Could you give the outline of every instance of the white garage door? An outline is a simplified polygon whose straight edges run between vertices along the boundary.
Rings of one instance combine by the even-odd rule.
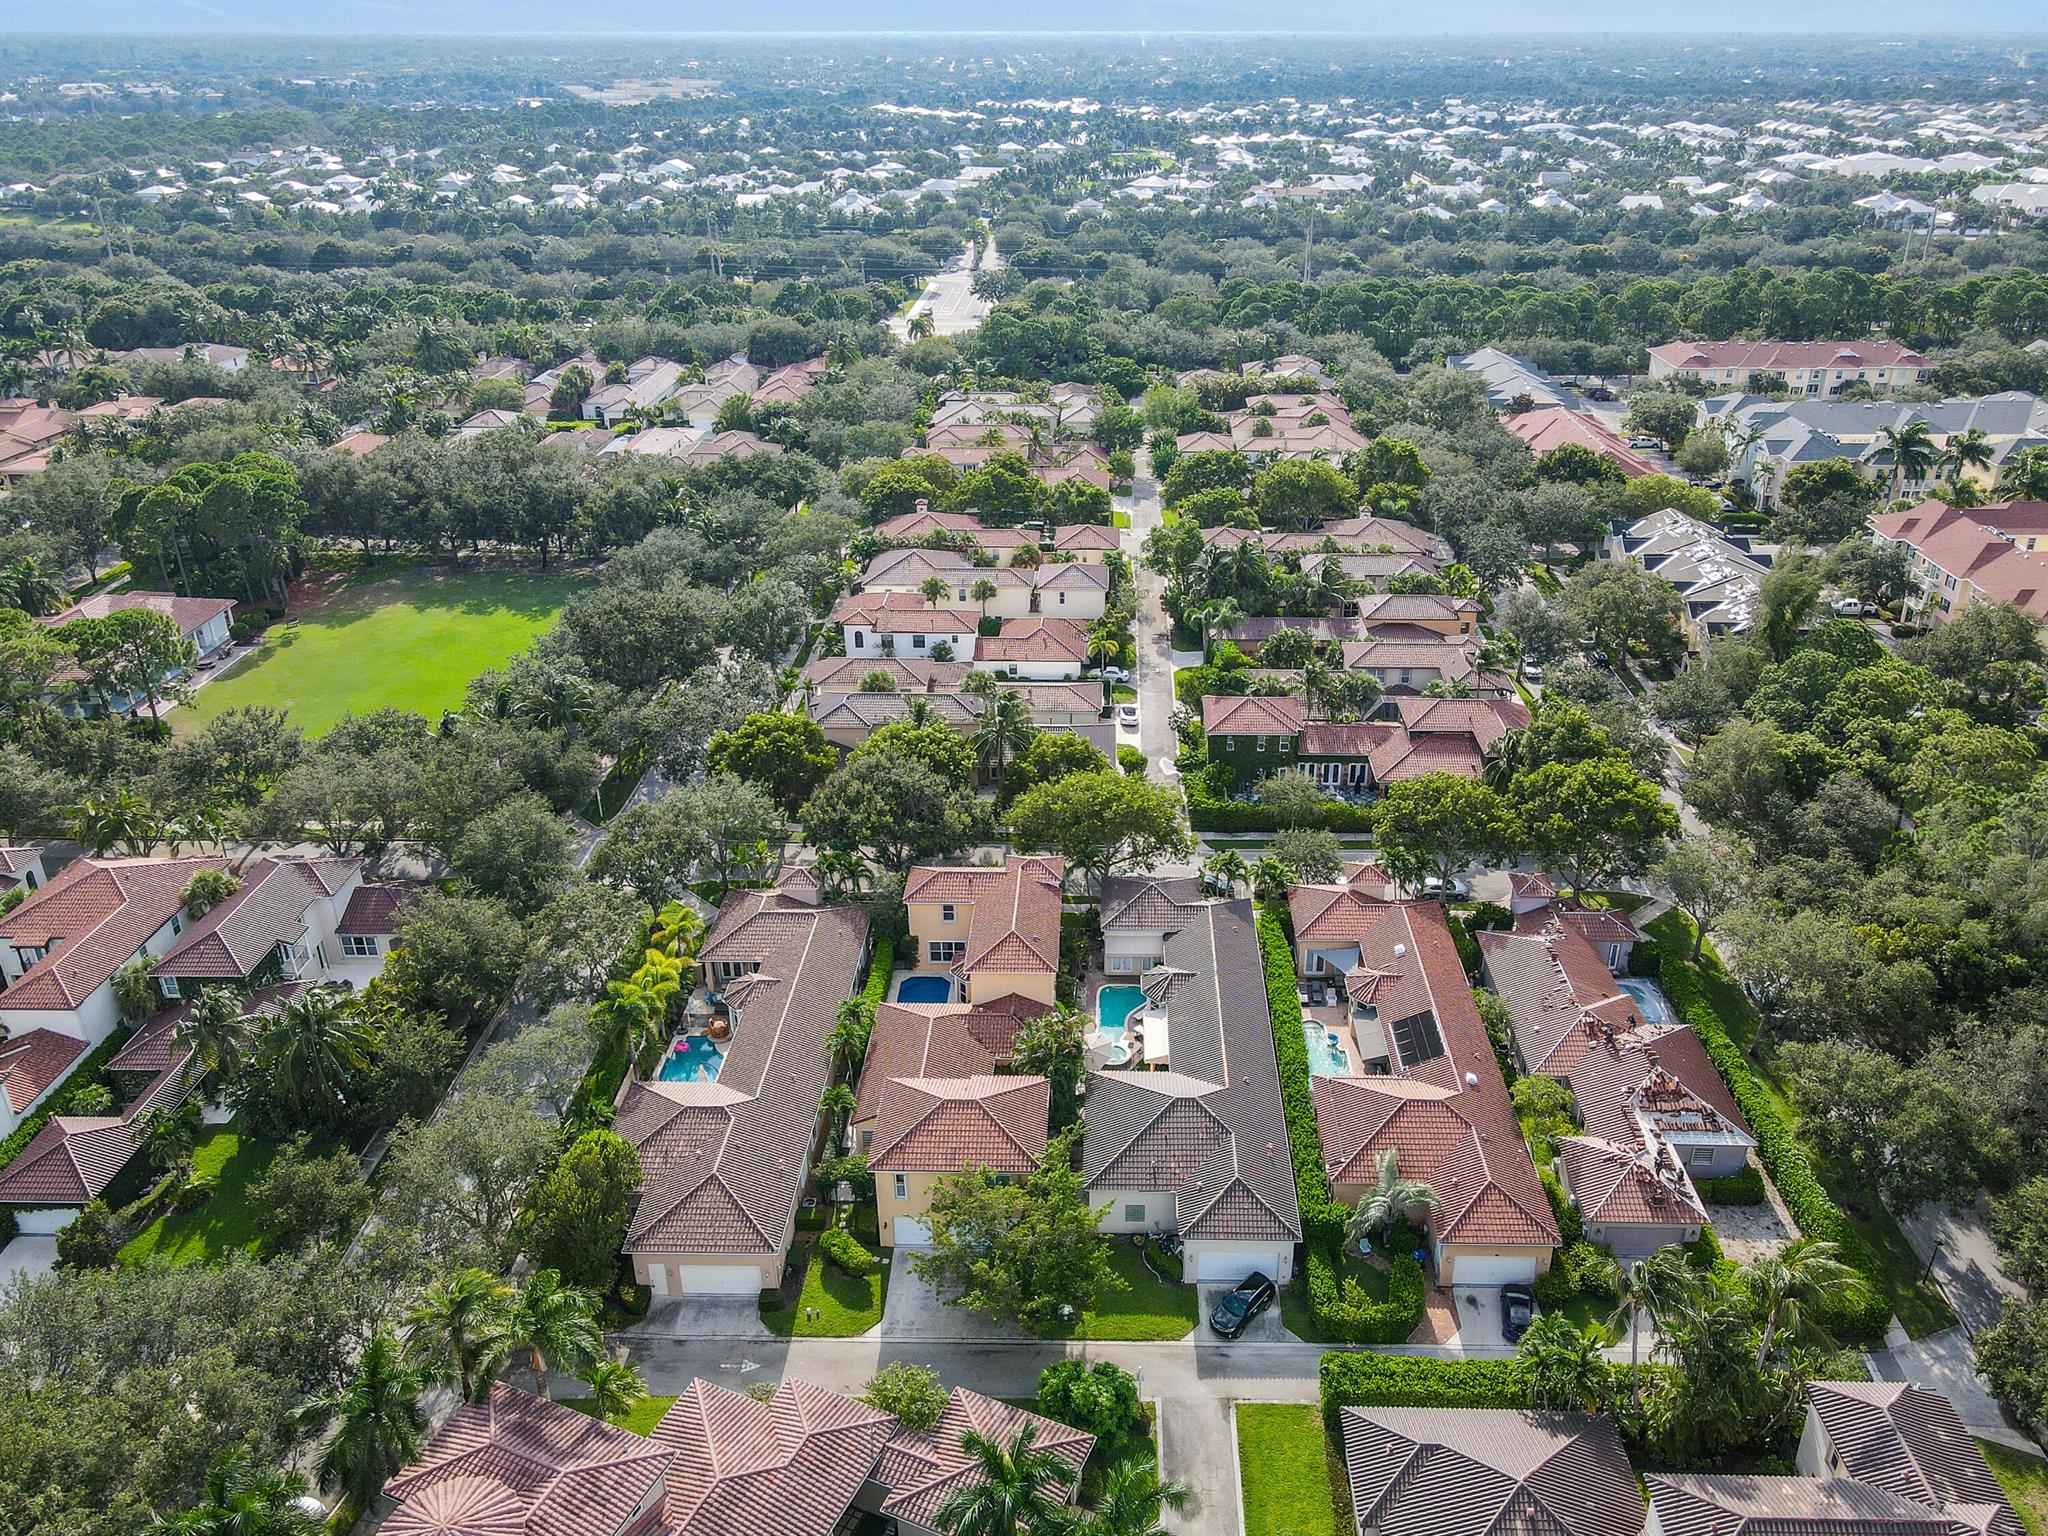
[[[931,1238],[928,1224],[918,1219],[898,1215],[893,1220],[893,1242],[896,1247],[924,1248],[930,1246]]]
[[[1533,1257],[1506,1255],[1466,1255],[1455,1258],[1450,1283],[1457,1286],[1482,1286],[1515,1283],[1532,1283],[1535,1277],[1535,1262]]]
[[[1203,1283],[1226,1283],[1234,1286],[1255,1272],[1274,1278],[1279,1272],[1278,1254],[1204,1250],[1197,1251],[1194,1279]]]
[[[760,1271],[753,1266],[676,1265],[677,1294],[755,1295],[762,1289]]]

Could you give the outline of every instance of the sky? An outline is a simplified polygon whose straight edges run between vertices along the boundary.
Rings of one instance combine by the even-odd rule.
[[[637,0],[624,6],[564,5],[558,0],[99,0],[83,8],[73,0],[0,0],[0,32],[359,34],[789,33],[793,32],[1168,33],[1275,31],[1407,34],[1516,34],[1760,32],[1772,33],[1893,32],[1933,37],[2012,32],[2048,33],[2048,0],[1594,0],[1323,0],[1284,9],[1222,0],[761,0],[737,8],[718,0]]]

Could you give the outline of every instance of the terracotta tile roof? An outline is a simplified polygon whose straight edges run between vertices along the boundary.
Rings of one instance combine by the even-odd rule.
[[[941,662],[900,657],[844,657],[812,660],[805,668],[804,681],[822,694],[861,693],[860,683],[872,672],[879,670],[889,673],[896,681],[899,691],[914,692],[956,688],[972,668],[968,662]]]
[[[1664,1536],[1951,1536],[1949,1518],[1901,1496],[1850,1479],[1754,1475],[1648,1474],[1644,1478],[1654,1516]]]
[[[31,867],[41,858],[43,850],[38,846],[0,846],[0,875],[17,876]]]
[[[963,975],[984,971],[1011,973],[1051,972],[1057,968],[1065,861],[1056,857],[1008,855],[1002,868],[914,866],[906,880],[904,901],[961,901],[972,905],[965,951],[953,968]]]
[[[1285,695],[1204,696],[1202,700],[1202,722],[1205,735],[1226,735],[1295,736],[1303,729],[1303,713],[1299,699]]]
[[[361,872],[361,859],[264,858],[243,871],[239,888],[188,926],[151,968],[151,975],[208,978],[246,977],[282,943],[295,944],[308,935],[308,917],[316,903],[333,897]]]
[[[1345,1408],[1341,1415],[1342,1440],[1357,1526],[1387,1536],[1487,1536],[1510,1531],[1546,1536],[1636,1536],[1643,1526],[1643,1505],[1630,1464],[1612,1421],[1593,1415],[1451,1408]]]
[[[182,1103],[190,1090],[189,1051],[174,1056],[173,1064],[151,1081],[137,1100],[118,1116],[53,1116],[0,1173],[0,1204],[76,1206],[103,1193],[141,1145],[142,1124],[157,1108]]]
[[[1595,418],[1559,405],[1502,415],[1502,425],[1510,433],[1524,442],[1538,458],[1568,444],[1583,447],[1611,461],[1627,476],[1632,478],[1657,472],[1655,465],[1627,444],[1626,440]]]
[[[1297,1242],[1301,1227],[1258,943],[1249,902],[1219,901],[1198,905],[1187,925],[1165,936],[1163,972],[1180,973],[1167,1005],[1172,1071],[1110,1071],[1090,1073],[1083,1178],[1091,1188],[1163,1190],[1176,1196],[1178,1230],[1185,1239]]]
[[[1394,701],[1397,714],[1412,736],[1439,732],[1469,735],[1483,751],[1509,731],[1524,728],[1530,723],[1529,709],[1517,699],[1480,699],[1400,697]]]
[[[1080,662],[1086,659],[1089,626],[1079,619],[1039,616],[1004,619],[997,636],[981,638],[976,644],[977,662],[1026,662],[1041,661]]]
[[[1596,1136],[1567,1136],[1556,1139],[1561,1176],[1574,1203],[1588,1221],[1624,1225],[1691,1225],[1706,1221],[1706,1214],[1685,1174],[1664,1144],[1647,1147],[1638,1138],[1625,1145]]]
[[[182,909],[182,888],[198,871],[226,869],[222,858],[169,858],[77,859],[0,922],[0,942],[27,948],[57,944],[0,997],[0,1010],[71,1011],[139,952],[146,941]]]
[[[1192,877],[1149,878],[1145,877],[1109,877],[1103,881],[1099,909],[1104,932],[1127,930],[1163,932],[1178,929],[1200,915],[1196,909],[1206,900],[1200,879]]]
[[[882,1092],[869,1163],[878,1171],[955,1172],[974,1165],[999,1173],[1025,1174],[1034,1170],[1046,1147],[1049,1088],[1044,1077],[982,1075],[967,1077],[919,1077],[890,1080]]]
[[[874,531],[878,536],[888,539],[917,539],[936,532],[959,532],[978,533],[982,531],[979,521],[972,514],[936,512],[921,507],[916,510],[895,515],[876,525]]]
[[[1509,1008],[1516,1051],[1524,1070],[1566,1078],[1593,1043],[1611,1033],[1630,1034],[1648,1027],[1632,996],[1622,990],[1587,940],[1574,931],[1554,927],[1527,932],[1484,931],[1475,935],[1489,980]]]
[[[69,1072],[74,1062],[89,1049],[84,1039],[44,1028],[36,1028],[0,1041],[0,1095],[4,1095],[4,1107],[16,1117],[23,1115],[52,1087]]]
[[[852,1123],[863,1124],[875,1119],[886,1084],[897,1078],[934,1077],[970,1077],[992,1073],[1007,1061],[1009,1046],[1021,1017],[1009,1007],[886,1003],[878,1007],[860,1077]],[[1036,1011],[1026,1017],[1050,1011],[1047,1005],[1012,995],[1003,1004],[1024,1004]]]
[[[419,899],[420,887],[412,884],[364,884],[352,893],[337,926],[337,934],[391,936],[396,935],[408,910]]]
[[[1745,1141],[1754,1140],[1727,1084],[1688,1025],[1644,1025],[1631,1034],[1596,1037],[1569,1072],[1581,1119],[1591,1133],[1626,1143],[1642,1139],[1639,1121],[1646,1120],[1659,1131],[1711,1136],[1728,1134]]]
[[[1845,1473],[1856,1480],[1954,1515],[1971,1528],[2018,1536],[2022,1526],[1977,1443],[1946,1396],[1928,1388],[1904,1382],[1813,1381],[1808,1386],[1809,1403]],[[1959,1511],[1987,1510],[1985,1517]]]
[[[1053,1454],[1067,1469],[1053,1491],[1070,1499],[1094,1442],[1094,1436],[957,1386],[937,1422],[926,1432],[900,1426],[883,1449],[873,1479],[887,1489],[880,1513],[927,1529],[934,1528],[938,1510],[956,1494],[979,1483],[979,1470],[961,1444],[969,1431],[1004,1445],[1026,1424],[1035,1429],[1034,1446]]]
[[[168,616],[183,635],[190,635],[215,618],[231,612],[235,605],[232,600],[221,598],[193,598],[158,592],[125,591],[94,594],[57,613],[43,617],[37,621],[54,627],[87,618],[103,618],[113,612],[145,609]]]
[[[767,1254],[784,1252],[830,1066],[828,1039],[839,1004],[857,991],[866,944],[867,916],[860,908],[808,906],[777,891],[747,891],[730,894],[700,945],[700,960],[708,966],[723,958],[760,965],[745,988],[728,987],[726,997],[735,1017],[723,1065],[716,1082],[629,1081],[622,1090],[614,1128],[639,1149],[645,1185],[624,1245],[626,1252]]]
[[[1471,622],[1481,610],[1475,600],[1436,593],[1375,593],[1362,595],[1356,603],[1359,619],[1369,624],[1392,622]]]
[[[1330,722],[1313,721],[1304,723],[1299,738],[1298,753],[1306,757],[1351,757],[1368,759],[1400,735],[1400,726],[1379,722]]]
[[[427,1444],[419,1461],[389,1480],[384,1492],[398,1504],[380,1527],[389,1536],[617,1536],[660,1484],[677,1457],[667,1446],[574,1410],[494,1382],[484,1402],[459,1406]]]
[[[675,1457],[669,1474],[667,1514],[678,1536],[829,1536],[864,1484],[899,1421],[854,1399],[799,1380],[785,1380],[766,1404],[699,1378],[693,1380],[653,1430],[653,1443]]]
[[[1836,366],[1871,367],[1930,367],[1927,358],[1893,341],[1868,339],[1860,341],[1816,341],[1794,342],[1765,340],[1675,341],[1649,348],[1651,355],[1675,368],[1730,368],[1776,371]]]
[[[1120,535],[1115,527],[1093,524],[1060,525],[1052,530],[1052,542],[1055,552],[1107,552],[1120,549]]]
[[[840,599],[833,612],[832,623],[864,625],[881,633],[976,634],[979,616],[977,608],[933,607],[919,593],[882,591],[855,594]]]

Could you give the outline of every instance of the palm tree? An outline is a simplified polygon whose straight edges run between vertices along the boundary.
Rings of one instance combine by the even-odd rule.
[[[1269,905],[1278,905],[1286,902],[1293,882],[1293,875],[1289,866],[1271,854],[1260,857],[1252,867],[1250,876],[1253,892],[1259,902]]]
[[[1219,629],[1231,629],[1244,618],[1244,610],[1235,598],[1226,597],[1214,600],[1204,605],[1200,611],[1199,617],[1203,632],[1205,654],[1213,648],[1214,632]]]
[[[1690,1292],[1699,1281],[1680,1248],[1666,1245],[1644,1259],[1615,1267],[1616,1306],[1608,1321],[1610,1327],[1616,1326],[1626,1317],[1630,1332],[1630,1365],[1632,1385],[1639,1394],[1639,1322],[1646,1311],[1654,1323]]]
[[[70,813],[74,838],[96,857],[102,857],[116,846],[126,855],[141,856],[157,841],[162,829],[162,819],[149,803],[123,784],[110,799],[84,798]]]
[[[476,1400],[478,1386],[490,1376],[509,1351],[507,1322],[514,1297],[513,1288],[489,1270],[466,1267],[433,1284],[405,1315],[405,1339],[408,1350],[429,1381],[457,1384],[464,1402]]]
[[[323,1523],[296,1503],[306,1493],[306,1482],[299,1474],[260,1468],[245,1448],[238,1447],[217,1458],[207,1470],[198,1504],[180,1513],[155,1519],[149,1529],[179,1536],[316,1536]]]
[[[67,593],[58,578],[32,556],[23,556],[0,571],[0,593],[10,605],[21,609],[33,617],[55,613],[64,606]]]
[[[929,311],[920,311],[909,319],[906,329],[908,337],[913,341],[930,338],[935,333],[935,323]]]
[[[1902,495],[1905,481],[1923,480],[1938,461],[1939,451],[1928,424],[1922,419],[1880,429],[1878,439],[1891,456],[1891,472],[1894,500]]]
[[[1998,492],[2001,496],[2015,500],[2048,500],[2048,448],[2029,448],[2009,459],[1999,477]]]
[[[309,1400],[297,1414],[302,1428],[316,1435],[334,1425],[335,1431],[316,1461],[316,1474],[322,1487],[341,1487],[360,1504],[367,1504],[387,1480],[416,1455],[421,1439],[421,1418],[415,1401],[423,1383],[388,1325],[379,1322],[363,1348],[353,1378],[340,1390]]]
[[[839,1003],[834,1027],[829,1037],[832,1053],[844,1072],[853,1073],[864,1059],[874,1025],[874,1005],[866,999],[857,997]]]
[[[972,1431],[963,1432],[961,1446],[976,1468],[968,1484],[944,1502],[934,1516],[934,1526],[946,1536],[1045,1536],[1063,1523],[1065,1504],[1061,1496],[1069,1471],[1054,1453],[1036,1446],[1037,1425],[1025,1424],[1004,1444]]]
[[[987,605],[997,594],[997,589],[992,580],[986,577],[980,577],[975,580],[969,590],[970,595],[980,606],[980,615],[984,620],[987,616]]]
[[[175,1027],[175,1038],[180,1045],[192,1049],[200,1070],[220,1082],[231,1081],[241,1074],[251,1041],[251,1025],[246,1013],[247,1001],[238,988],[214,983],[204,988]]]
[[[596,1321],[599,1303],[595,1291],[562,1283],[558,1269],[536,1270],[515,1299],[507,1319],[508,1345],[515,1350],[526,1350],[538,1397],[547,1397],[549,1365],[572,1365],[598,1358],[603,1354],[603,1338]]]
[[[1973,469],[1988,471],[1994,463],[1995,451],[1983,429],[1973,427],[1953,437],[1941,451],[1939,463],[1958,482],[1963,482],[1967,471]]]
[[[820,880],[826,901],[856,899],[865,894],[872,883],[872,872],[862,855],[842,850],[827,850],[820,851],[813,866]]]
[[[1590,1409],[1598,1405],[1607,1376],[1599,1342],[1560,1313],[1540,1316],[1523,1336],[1516,1358],[1529,1378],[1531,1399],[1538,1407],[1549,1409]]]
[[[979,715],[979,722],[970,739],[979,767],[992,778],[1000,780],[1008,762],[1023,752],[1036,732],[1029,708],[1022,695],[1014,689],[1003,688],[988,697]]]
[[[609,1423],[619,1423],[648,1396],[645,1380],[636,1366],[628,1360],[600,1359],[576,1374],[590,1389],[590,1402],[598,1417]]]
[[[1825,1335],[1804,1310],[1824,1295],[1852,1290],[1862,1285],[1857,1272],[1839,1260],[1839,1246],[1824,1239],[1800,1237],[1775,1253],[1762,1254],[1743,1265],[1738,1275],[1761,1315],[1762,1327],[1757,1358],[1759,1368],[1764,1364],[1775,1336],[1781,1329],[1790,1337],[1811,1337],[1825,1341]]]
[[[1398,1168],[1398,1152],[1391,1148],[1381,1152],[1376,1159],[1374,1188],[1361,1196],[1347,1223],[1345,1241],[1365,1251],[1374,1235],[1391,1229],[1396,1220],[1405,1216],[1411,1209],[1420,1208],[1427,1214],[1438,1203],[1428,1183],[1401,1178]]]
[[[944,578],[932,574],[919,583],[919,592],[926,600],[929,606],[935,608],[946,596],[950,589],[949,584]]]
[[[163,1106],[149,1113],[142,1129],[142,1152],[149,1165],[161,1175],[168,1175],[185,1167],[191,1159],[203,1127],[201,1107],[197,1098],[187,1098],[175,1106]]]
[[[1242,855],[1231,849],[1227,849],[1206,860],[1204,871],[1223,888],[1227,894],[1234,897],[1238,891],[1250,878],[1250,869]]]
[[[367,1063],[371,1031],[351,1006],[349,988],[331,983],[313,986],[287,1000],[261,1036],[256,1053],[259,1068],[276,1084],[288,1104],[301,1111],[330,1112],[344,1097],[351,1077]]]
[[[1105,1476],[1101,1491],[1095,1501],[1095,1515],[1080,1526],[1078,1536],[1166,1536],[1161,1520],[1164,1511],[1182,1512],[1191,1495],[1187,1486],[1177,1482],[1160,1480],[1156,1463],[1151,1457],[1129,1456],[1112,1466]]]

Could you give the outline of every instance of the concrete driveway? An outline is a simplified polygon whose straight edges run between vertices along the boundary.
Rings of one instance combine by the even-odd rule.
[[[668,1338],[703,1339],[765,1339],[773,1337],[760,1320],[757,1297],[695,1296],[654,1300],[646,1319],[619,1335],[628,1342]]]
[[[1513,1351],[1501,1332],[1500,1286],[1470,1287],[1453,1285],[1452,1290],[1459,1329],[1452,1346],[1466,1353]]]
[[[56,1260],[55,1236],[37,1235],[19,1235],[0,1249],[0,1289],[4,1289],[18,1278],[31,1279],[53,1272]]]
[[[948,1305],[931,1285],[916,1276],[908,1259],[913,1250],[898,1247],[891,1271],[880,1331],[883,1339],[891,1343],[926,1342],[1015,1344],[1028,1339],[1017,1327],[992,1320],[966,1307]]]
[[[1199,1287],[1198,1317],[1192,1336],[1198,1340],[1226,1346],[1231,1343],[1285,1343],[1294,1341],[1294,1336],[1285,1328],[1277,1299],[1252,1321],[1237,1341],[1220,1340],[1209,1328],[1208,1320],[1214,1310],[1231,1291],[1231,1286],[1205,1285]]]

